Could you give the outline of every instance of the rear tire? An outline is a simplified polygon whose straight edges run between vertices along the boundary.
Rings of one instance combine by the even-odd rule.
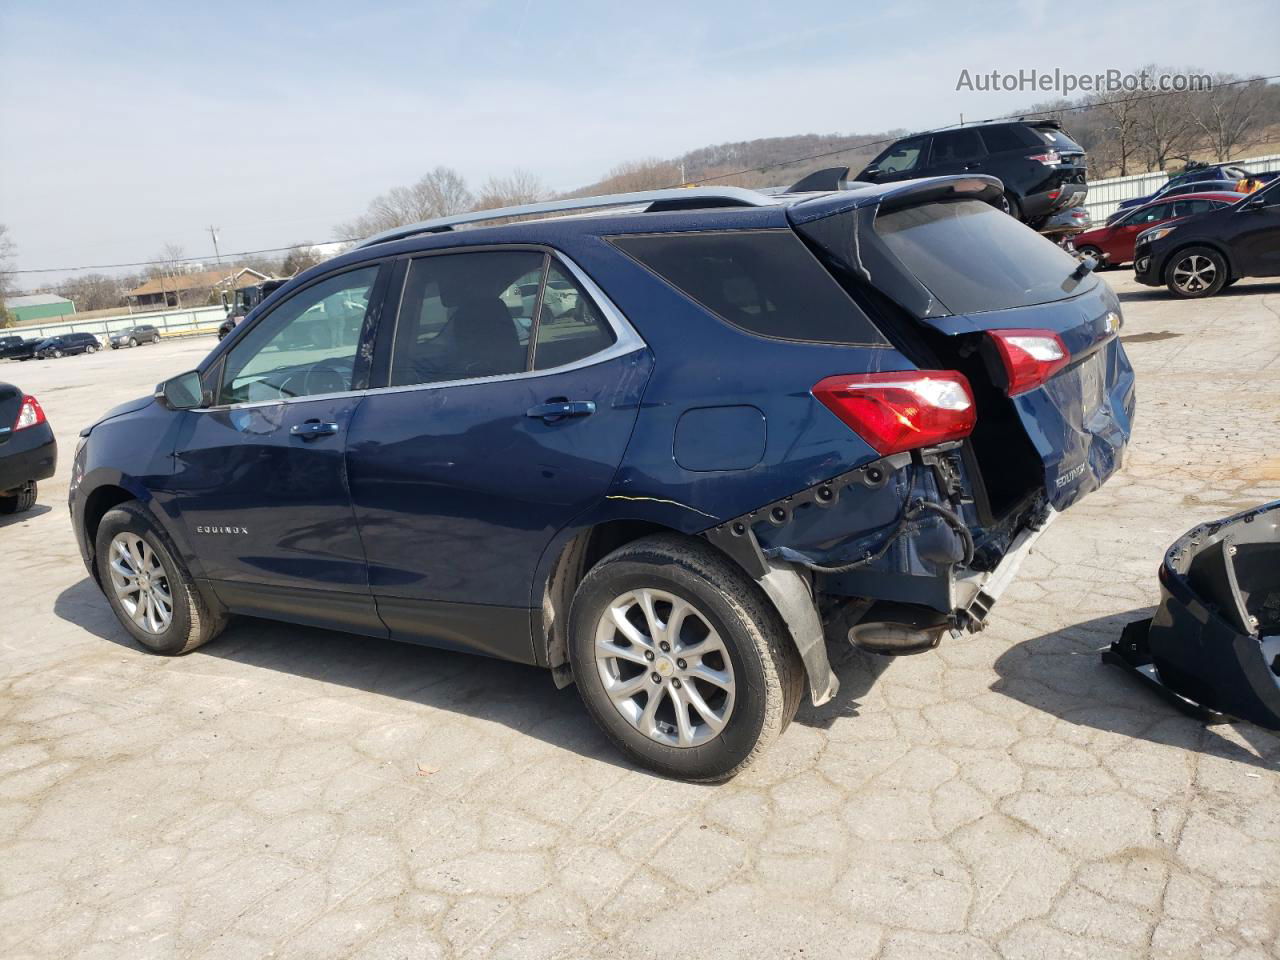
[[[615,551],[591,569],[576,591],[569,622],[569,654],[575,680],[588,711],[607,736],[632,760],[660,774],[695,781],[720,781],[732,777],[765,751],[792,720],[803,693],[804,675],[799,655],[778,614],[761,590],[741,570],[707,544],[673,535],[641,538]],[[667,629],[678,615],[682,619],[670,634]]]
[[[1006,192],[1003,197],[1003,208],[1006,213],[1020,221],[1022,220],[1022,214],[1021,207],[1017,198],[1010,193]]]
[[[1087,244],[1075,248],[1077,254],[1090,256],[1098,262],[1098,269],[1105,269],[1108,265],[1105,256],[1099,248]]]
[[[226,623],[225,613],[211,608],[199,593],[187,568],[165,532],[140,503],[131,500],[111,510],[102,518],[95,539],[95,552],[99,582],[108,601],[124,628],[147,650],[162,655],[186,654],[219,635]]]
[[[1212,296],[1222,289],[1228,277],[1227,265],[1221,254],[1209,247],[1189,247],[1176,253],[1165,267],[1164,277],[1168,290],[1179,298],[1191,299]]]
[[[16,494],[0,497],[0,514],[9,515],[25,512],[33,507],[36,502],[38,494],[38,485],[36,481],[28,481]]]

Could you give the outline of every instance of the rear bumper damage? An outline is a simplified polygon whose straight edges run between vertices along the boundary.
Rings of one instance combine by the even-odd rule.
[[[1103,661],[1126,669],[1142,682],[1186,712],[1203,720],[1245,719],[1271,729],[1280,729],[1280,500],[1195,528],[1171,545],[1158,571],[1163,600],[1152,619],[1132,622],[1103,655]]]
[[[992,607],[1011,582],[1033,546],[1056,515],[1043,491],[1029,496],[1020,508],[998,521],[982,522],[971,489],[961,445],[955,443],[880,459],[707,530],[704,535],[761,584],[785,620],[804,661],[815,706],[833,697],[838,686],[826,660],[825,641],[849,642],[874,652],[893,654],[915,653],[936,646],[945,634],[982,630]]]

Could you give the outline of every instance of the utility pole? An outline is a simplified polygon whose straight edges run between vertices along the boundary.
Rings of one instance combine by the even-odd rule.
[[[217,228],[211,224],[208,228],[211,236],[215,252],[215,260],[220,271],[222,265],[218,245],[218,239]],[[227,280],[227,290],[226,295],[223,299],[224,305],[229,301],[234,302],[235,293],[234,286],[234,277],[229,274]]]

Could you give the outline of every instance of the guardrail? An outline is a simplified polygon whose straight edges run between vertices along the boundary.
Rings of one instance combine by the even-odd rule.
[[[27,339],[40,338],[75,332],[87,332],[104,338],[115,332],[143,324],[148,324],[157,327],[163,334],[192,334],[205,329],[218,327],[227,314],[222,306],[211,306],[150,313],[121,314],[116,316],[81,320],[72,319],[52,323],[25,325],[8,328],[0,332],[6,335],[19,335]]]
[[[1157,171],[1148,173],[1089,181],[1089,191],[1084,206],[1089,213],[1095,225],[1100,225],[1117,209],[1122,201],[1145,196],[1155,191],[1170,178],[1166,173]],[[1252,173],[1269,172],[1280,168],[1280,153],[1245,159],[1229,161],[1234,165],[1239,166]]]

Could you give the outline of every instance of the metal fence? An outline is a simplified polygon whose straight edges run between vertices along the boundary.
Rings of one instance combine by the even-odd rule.
[[[88,332],[102,338],[114,332],[145,324],[157,327],[163,334],[188,335],[214,330],[226,316],[226,310],[220,305],[150,313],[119,314],[115,316],[78,320],[74,318],[47,323],[17,326],[0,332],[10,335],[16,334],[28,339],[47,337],[74,332]]]
[[[1084,206],[1088,211],[1094,224],[1100,224],[1117,209],[1121,201],[1145,196],[1153,192],[1170,178],[1163,172],[1148,173],[1090,181],[1088,195]],[[1262,173],[1280,168],[1280,153],[1230,162],[1252,173]]]

